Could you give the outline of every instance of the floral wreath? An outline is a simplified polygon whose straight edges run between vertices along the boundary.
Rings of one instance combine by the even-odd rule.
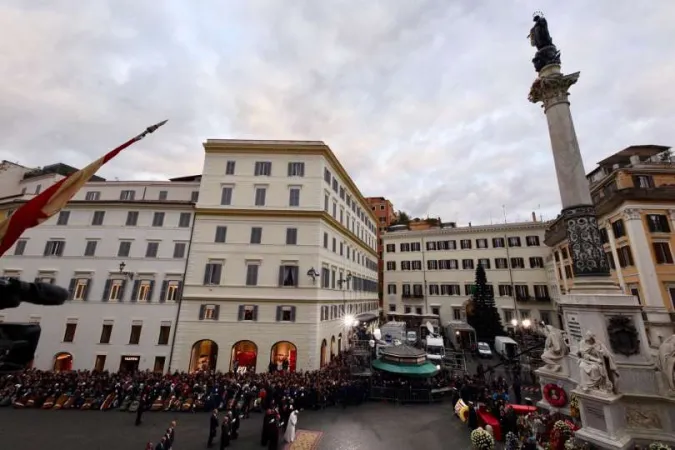
[[[545,399],[551,406],[558,407],[564,407],[567,403],[567,395],[563,389],[557,385],[552,383],[544,385],[543,394]]]
[[[472,431],[470,435],[470,438],[473,448],[477,450],[493,450],[495,447],[495,441],[492,435],[483,428],[479,427]]]

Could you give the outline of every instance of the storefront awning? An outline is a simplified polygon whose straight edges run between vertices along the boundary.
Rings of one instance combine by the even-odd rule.
[[[395,374],[413,377],[431,377],[437,374],[439,371],[435,365],[429,362],[426,362],[420,365],[400,365],[389,363],[378,359],[372,362],[372,366],[376,369]]]
[[[377,319],[378,315],[374,313],[366,312],[368,313],[362,313],[355,316],[355,319],[361,322],[369,322]]]

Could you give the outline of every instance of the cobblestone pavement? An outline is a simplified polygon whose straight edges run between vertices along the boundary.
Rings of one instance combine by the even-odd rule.
[[[144,423],[138,427],[134,426],[134,414],[121,412],[16,410],[3,407],[0,411],[0,449],[41,449],[53,448],[99,450],[125,450],[144,449],[145,444],[161,436],[172,419],[178,420],[174,450],[191,450],[206,448],[209,415],[205,413],[194,414],[146,413],[143,418]],[[445,449],[462,450],[470,448],[468,432],[466,426],[453,416],[450,403],[427,405],[398,405],[375,402],[345,409],[332,408],[321,411],[304,411],[299,414],[298,429],[324,432],[317,450],[438,450]],[[253,414],[250,419],[244,421],[240,430],[240,438],[230,447],[234,449],[261,449],[259,441],[262,418],[261,414]]]

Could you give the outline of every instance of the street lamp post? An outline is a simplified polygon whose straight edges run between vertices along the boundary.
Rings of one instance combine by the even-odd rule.
[[[119,273],[122,275],[126,276],[129,280],[133,280],[134,276],[134,273],[132,272],[125,271],[126,264],[125,262],[121,262],[119,265]]]

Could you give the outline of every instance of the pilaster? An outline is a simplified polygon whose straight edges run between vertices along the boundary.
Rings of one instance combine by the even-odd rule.
[[[627,292],[627,288],[624,280],[622,267],[618,263],[619,260],[616,246],[616,242],[613,234],[607,226],[607,221],[599,222],[599,228],[607,228],[607,231],[611,254],[615,263],[615,269],[621,290],[625,293]]]
[[[656,267],[652,257],[651,246],[646,235],[640,210],[631,208],[623,210],[623,219],[631,246],[632,255],[636,266],[641,287],[644,298],[643,304],[647,306],[660,307],[664,307],[663,299],[656,272]]]

